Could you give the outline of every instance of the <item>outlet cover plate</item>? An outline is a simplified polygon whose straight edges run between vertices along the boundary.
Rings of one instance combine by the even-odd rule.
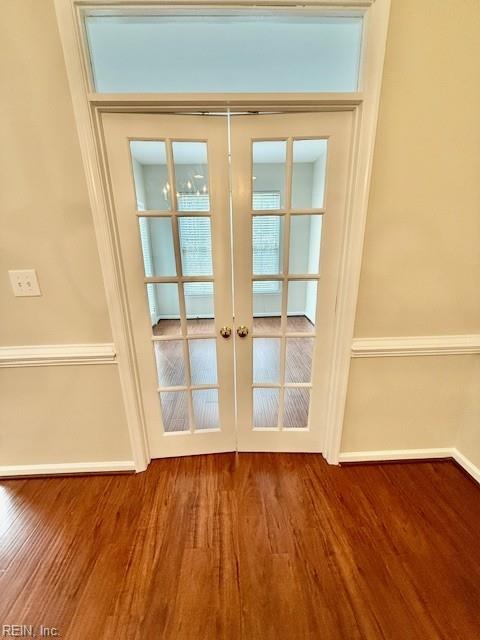
[[[14,295],[19,297],[36,296],[40,296],[41,293],[35,269],[26,269],[22,270],[9,270],[9,276]]]

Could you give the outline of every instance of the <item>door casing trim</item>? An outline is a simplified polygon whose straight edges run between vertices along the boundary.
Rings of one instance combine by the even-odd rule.
[[[114,0],[55,0],[55,7],[73,105],[106,294],[135,469],[139,473],[147,468],[150,459],[132,331],[113,215],[100,123],[101,111],[161,112],[214,110],[229,108],[234,111],[273,108],[284,111],[354,110],[354,133],[348,192],[347,221],[343,240],[336,306],[336,320],[333,355],[325,418],[324,441],[321,447],[324,456],[330,464],[338,464],[347,391],[366,220],[391,0],[329,0],[312,0],[308,4],[316,10],[352,12],[361,10],[365,21],[360,84],[361,91],[354,94],[203,94],[188,95],[154,94],[92,94],[86,54],[86,46],[80,13],[86,8],[125,7],[126,3]],[[194,6],[198,8],[210,6],[229,8],[228,4],[197,1]],[[255,6],[278,7],[278,0],[257,0]],[[151,0],[147,5],[151,8],[166,6],[161,0]],[[145,7],[145,2],[129,1],[130,6]],[[169,7],[186,7],[183,3],[168,2]],[[251,2],[236,2],[242,6],[251,6]]]

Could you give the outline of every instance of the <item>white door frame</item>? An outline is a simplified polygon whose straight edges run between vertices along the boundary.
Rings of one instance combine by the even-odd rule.
[[[94,94],[87,55],[82,16],[86,10],[106,8],[116,11],[182,9],[229,8],[228,3],[209,0],[197,0],[189,5],[159,0],[90,0],[54,0],[63,48],[100,258],[114,340],[135,468],[138,472],[145,470],[150,460],[130,318],[127,310],[125,285],[122,273],[108,181],[105,171],[105,160],[99,114],[103,111],[128,111],[143,112],[217,110],[228,108],[234,110],[265,109],[300,111],[348,109],[354,111],[354,130],[347,213],[337,294],[335,335],[322,450],[329,464],[338,464],[346,399],[367,209],[390,7],[390,0],[308,0],[295,9],[288,0],[236,0],[235,5],[245,7],[273,7],[276,12],[281,4],[290,5],[284,11],[334,15],[364,15],[364,32],[359,91],[355,93],[245,94]]]

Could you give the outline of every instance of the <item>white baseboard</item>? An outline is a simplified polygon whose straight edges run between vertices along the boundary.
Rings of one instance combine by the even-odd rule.
[[[480,468],[475,465],[465,456],[459,451],[456,448],[454,451],[454,458],[457,463],[473,478],[480,484]]]
[[[178,314],[161,314],[156,316],[157,318],[157,322],[161,320],[177,320],[179,321],[180,319]],[[188,319],[209,319],[213,320],[215,318],[210,314],[195,314],[194,317]]]
[[[432,459],[453,459],[473,478],[480,483],[480,468],[473,464],[469,459],[456,449],[457,448],[438,448],[416,449],[345,452],[340,454],[339,463],[372,462]],[[133,460],[121,461],[89,462],[52,464],[0,466],[0,478],[30,476],[101,473],[113,473],[135,471],[135,464]]]
[[[427,448],[425,449],[412,449],[390,450],[350,452],[339,453],[339,463],[357,462],[384,461],[427,459],[454,458],[455,448]]]
[[[339,463],[371,462],[392,461],[434,459],[446,459],[451,458],[480,484],[480,468],[475,465],[455,447],[450,448],[437,448],[415,449],[368,451],[350,452],[339,453]]]
[[[273,312],[256,312],[254,317],[281,317],[281,313]],[[308,318],[312,323],[312,321],[305,311],[289,311],[288,316],[302,317],[303,316]],[[179,315],[163,314],[158,316],[158,320],[179,320]],[[196,315],[190,319],[214,319],[211,314],[194,314]]]
[[[101,473],[115,473],[129,471],[135,471],[135,465],[134,461],[128,460],[125,461],[87,462],[71,463],[49,464],[27,465],[18,465],[0,466],[0,478],[12,477],[29,476],[76,474]]]
[[[267,312],[255,312],[254,318],[258,318],[257,317],[261,318],[266,317],[264,318],[273,317],[281,317],[281,313],[275,312],[271,312],[265,311]],[[289,311],[288,314],[289,317],[295,316],[296,317],[307,317],[305,311]]]

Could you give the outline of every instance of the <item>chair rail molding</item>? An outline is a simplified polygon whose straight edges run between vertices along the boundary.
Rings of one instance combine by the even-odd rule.
[[[43,345],[13,346],[6,346],[0,347],[0,368],[26,367],[39,366],[78,365],[117,364],[115,346],[110,343],[96,343],[94,344],[65,344]]]
[[[356,358],[422,356],[445,355],[464,355],[480,353],[480,334],[463,334],[457,335],[411,336],[355,338],[352,343],[352,357]]]

